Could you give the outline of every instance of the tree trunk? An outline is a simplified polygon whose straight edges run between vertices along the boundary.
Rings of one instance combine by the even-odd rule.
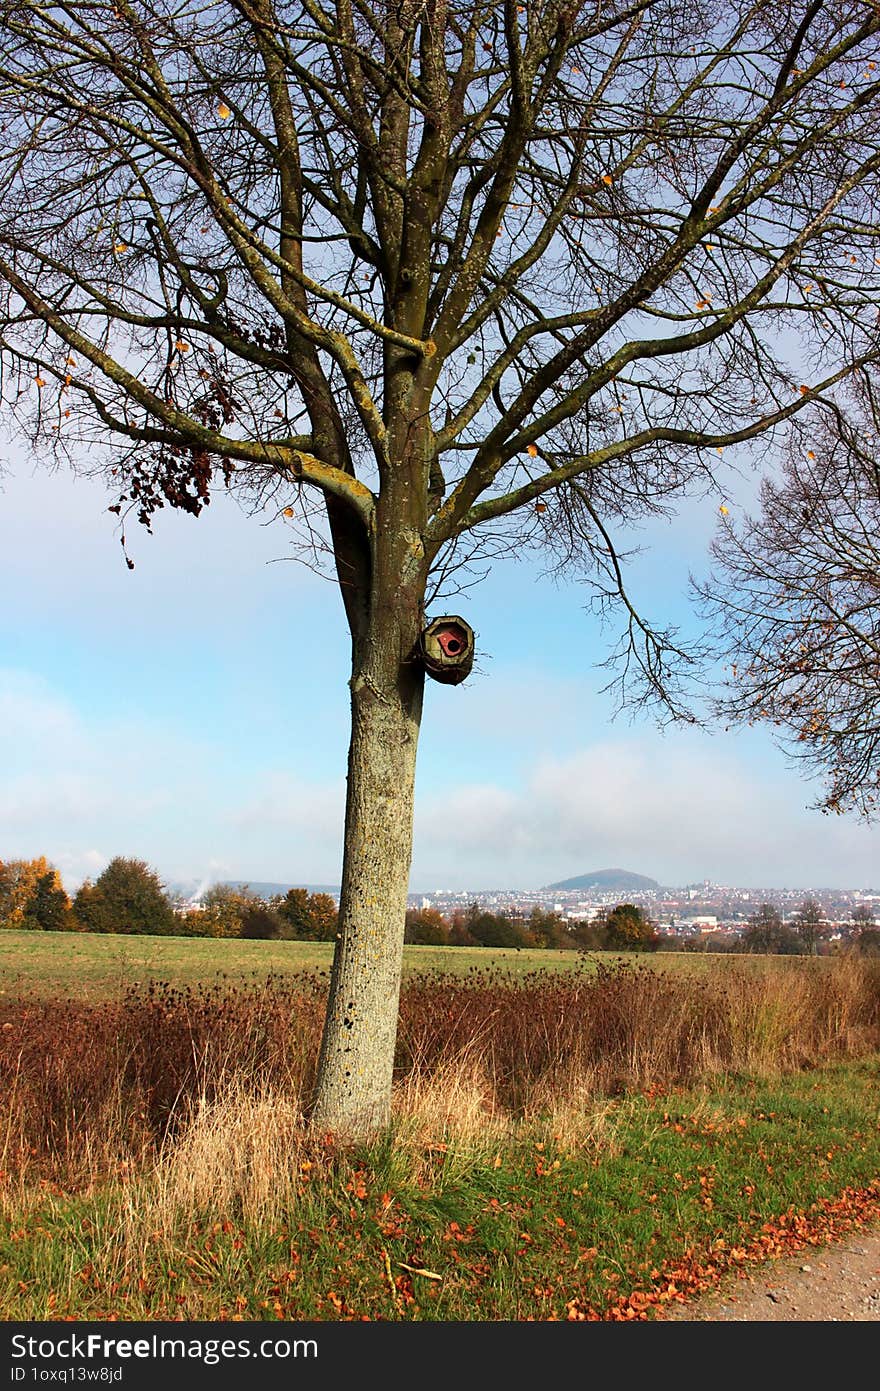
[[[403,615],[382,604],[366,641],[356,645],[351,684],[352,728],[349,753],[345,837],[339,925],[311,1119],[312,1127],[350,1139],[368,1139],[389,1125],[392,1077],[397,1028],[405,919],[412,846],[415,768],[424,679],[422,666],[409,660],[420,628],[421,606],[409,603]]]

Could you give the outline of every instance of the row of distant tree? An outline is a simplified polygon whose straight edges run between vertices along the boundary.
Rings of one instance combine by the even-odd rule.
[[[337,933],[338,909],[333,897],[297,887],[266,901],[247,888],[216,884],[203,895],[198,907],[188,907],[168,894],[155,870],[141,860],[116,856],[94,881],[86,880],[71,900],[56,869],[43,857],[31,860],[0,861],[0,928],[58,931],[332,941]],[[653,950],[661,943],[654,926],[638,906],[623,903],[591,922],[566,924],[559,915],[536,907],[526,922],[473,905],[447,918],[433,907],[407,913],[406,941],[420,944],[584,949]]]
[[[247,888],[217,884],[206,892],[198,908],[188,908],[169,894],[155,870],[142,860],[116,856],[94,881],[86,880],[71,900],[56,869],[43,857],[31,860],[0,861],[0,929],[190,936],[333,940],[337,929],[337,907],[331,896],[295,888],[267,903]]]
[[[205,893],[198,907],[188,907],[168,894],[157,873],[145,861],[116,856],[94,881],[86,880],[71,900],[57,871],[43,856],[32,860],[0,861],[0,928],[33,930],[265,939],[331,941],[337,933],[338,909],[332,896],[296,888],[266,901],[245,886],[214,885]],[[591,921],[570,922],[537,905],[526,920],[487,910],[474,903],[447,916],[432,907],[409,910],[406,917],[406,942],[421,945],[652,951],[664,946],[682,947],[681,939],[665,939],[642,909],[627,902],[602,911]],[[787,924],[774,904],[761,904],[740,936],[730,940],[711,934],[696,940],[710,949],[773,954],[815,954],[827,948],[829,926],[818,903],[809,897]],[[880,935],[871,906],[859,905],[853,909],[850,939],[863,953],[880,954]]]
[[[602,911],[590,921],[566,922],[558,915],[536,906],[526,921],[484,911],[474,904],[466,911],[458,910],[448,920],[434,908],[408,911],[406,941],[425,944],[568,948],[584,950],[650,950],[704,947],[709,950],[745,953],[812,955],[829,950],[829,925],[818,902],[808,897],[787,924],[773,904],[761,904],[740,935],[708,934],[688,940],[662,934],[642,910],[627,902]],[[880,929],[876,928],[873,908],[861,904],[852,910],[852,923],[846,937],[865,954],[880,954]]]
[[[591,921],[566,922],[559,914],[535,906],[526,920],[488,911],[473,903],[469,908],[457,910],[448,918],[432,907],[407,911],[405,941],[412,944],[527,948],[531,947],[580,950],[656,950],[661,944],[661,938],[645,913],[635,905],[625,903],[601,912]]]
[[[808,897],[789,921],[785,922],[777,906],[763,903],[750,918],[743,933],[732,941],[710,934],[705,943],[709,949],[780,955],[821,955],[833,947],[830,937],[832,930],[839,929],[840,924],[830,924],[825,917],[820,904]],[[850,924],[842,930],[847,943],[857,947],[862,955],[880,955],[880,932],[875,923],[875,912],[869,904],[859,904],[852,909]]]

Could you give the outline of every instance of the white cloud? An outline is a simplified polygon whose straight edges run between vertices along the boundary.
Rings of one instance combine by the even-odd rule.
[[[852,823],[833,823],[804,807],[809,798],[802,782],[776,759],[759,766],[727,751],[719,740],[684,734],[605,740],[565,756],[535,762],[518,789],[505,791],[484,784],[460,786],[450,793],[428,794],[418,803],[413,885],[532,887],[603,867],[621,867],[675,886],[705,877],[732,884],[773,887],[865,886],[880,879],[876,866],[878,831]]]
[[[63,851],[53,859],[68,892],[75,892],[86,878],[94,880],[108,864],[110,857],[101,851],[93,848],[77,852]]]
[[[324,782],[302,778],[294,774],[279,771],[266,773],[253,781],[240,806],[225,814],[223,832],[235,846],[239,863],[248,865],[245,877],[256,880],[337,884],[340,877],[345,798],[345,786],[341,780]]]
[[[144,825],[162,828],[180,803],[180,785],[168,776],[169,767],[184,786],[189,772],[204,758],[204,752],[151,723],[133,718],[109,720],[90,717],[32,673],[9,669],[0,671],[0,858],[29,857],[45,853],[73,883],[103,867],[113,853],[143,855]],[[153,749],[162,746],[162,757],[157,760]],[[107,845],[109,853],[94,847]]]
[[[555,752],[570,734],[581,693],[576,682],[504,682],[506,708],[497,713],[502,730],[518,730],[536,710],[551,731],[543,755],[535,754],[535,744],[496,740],[490,777],[477,753],[492,729],[494,698],[487,689],[469,703],[478,727],[440,729],[425,740],[431,751],[418,776],[413,889],[533,887],[597,868],[620,866],[675,885],[703,878],[754,887],[879,887],[878,830],[806,810],[811,791],[757,730],[729,740],[688,731],[634,732]],[[187,736],[171,714],[162,721],[98,717],[26,671],[6,670],[0,681],[0,858],[46,854],[59,868],[69,888],[97,873],[115,853],[144,857],[167,879],[220,878],[337,883],[342,853],[344,782],[293,772],[296,744],[280,753],[277,765],[263,768],[227,762],[227,750]],[[468,770],[483,768],[483,776],[468,778]]]
[[[275,828],[321,839],[329,835],[338,835],[344,810],[344,785],[340,782],[327,783],[310,781],[285,772],[271,772],[261,778],[244,804],[228,815],[232,826],[246,832],[261,832]]]

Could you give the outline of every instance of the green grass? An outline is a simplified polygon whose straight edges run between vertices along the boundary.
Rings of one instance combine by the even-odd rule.
[[[308,971],[330,971],[332,943],[253,941],[226,939],[0,931],[0,993],[69,996],[96,1000],[117,995],[127,987],[154,979],[180,985],[262,982],[269,975],[288,975]],[[565,971],[575,969],[583,956],[572,951],[406,946],[404,953],[404,972],[409,974],[436,971],[464,974],[477,968],[498,967],[520,976],[532,971]],[[656,969],[698,972],[744,958],[702,953],[660,953],[647,958]],[[747,958],[756,969],[766,969],[769,960],[773,969],[801,970],[816,964],[804,958],[754,958]]]
[[[264,980],[268,974],[287,974],[329,968],[332,958],[332,943],[274,942],[155,936],[5,931],[0,932],[0,989],[9,994],[37,992],[42,995],[69,995],[95,1000],[119,994],[127,987],[157,979],[177,985],[214,984],[224,980],[243,983]]]
[[[315,1319],[466,1320],[654,1317],[681,1289],[693,1290],[766,1255],[820,1241],[880,1215],[880,1142],[877,1101],[880,1067],[876,1060],[816,1070],[773,1083],[726,1082],[660,1096],[637,1094],[606,1102],[579,1139],[536,1126],[516,1132],[500,1144],[420,1147],[405,1135],[371,1152],[296,1151],[293,1195],[285,1208],[261,1219],[227,1208],[170,1213],[160,1204],[161,1172],[76,1198],[48,1184],[17,1206],[8,1198],[0,1231],[0,1319]]]

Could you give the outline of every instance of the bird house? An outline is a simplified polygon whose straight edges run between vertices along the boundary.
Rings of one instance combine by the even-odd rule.
[[[422,631],[420,642],[421,658],[427,674],[433,679],[444,684],[458,684],[466,678],[472,669],[474,657],[474,634],[472,628],[459,616],[444,616],[433,620]]]

